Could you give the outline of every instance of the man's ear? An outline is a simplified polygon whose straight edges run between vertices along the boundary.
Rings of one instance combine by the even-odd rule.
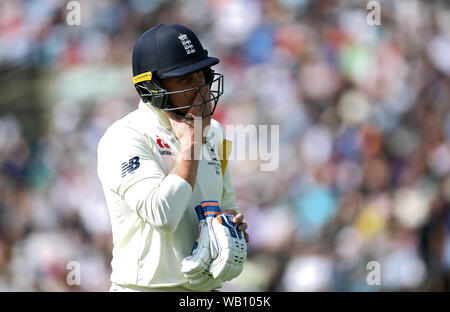
[[[203,70],[204,80],[205,78],[205,83],[211,83],[213,80],[214,75],[214,71],[209,67]]]

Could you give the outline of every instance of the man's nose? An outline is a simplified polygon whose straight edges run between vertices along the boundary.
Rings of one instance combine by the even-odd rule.
[[[194,76],[192,80],[193,82],[193,88],[201,86],[205,84],[205,79],[203,74],[204,73],[200,71],[193,74]],[[194,98],[199,97],[201,101],[208,97],[209,90],[209,86],[204,86],[201,88],[196,89],[193,95]]]

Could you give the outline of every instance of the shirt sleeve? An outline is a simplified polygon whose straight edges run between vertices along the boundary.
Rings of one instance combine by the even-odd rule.
[[[150,224],[157,230],[164,233],[171,233],[175,231],[181,218],[185,212],[193,190],[187,181],[175,174],[165,174],[153,151],[151,141],[144,135],[130,128],[117,130],[104,135],[99,144],[98,151],[98,174],[105,192],[112,192],[116,194],[146,222]]]

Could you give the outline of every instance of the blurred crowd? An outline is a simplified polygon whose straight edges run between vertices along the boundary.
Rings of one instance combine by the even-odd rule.
[[[161,23],[178,23],[191,27],[209,53],[222,61],[214,68],[225,76],[225,88],[214,117],[224,125],[279,125],[279,168],[273,171],[260,171],[260,160],[236,160],[229,162],[238,203],[249,225],[250,238],[248,260],[242,275],[222,287],[226,291],[450,291],[450,4],[446,1],[380,0],[380,25],[369,25],[366,0],[271,0],[117,1],[78,1],[81,14],[80,25],[68,25],[66,3],[54,0],[0,1],[0,291],[108,291],[112,242],[108,211],[96,172],[96,150],[98,141],[108,126],[137,107],[139,100],[131,81],[131,55],[136,39],[148,29]],[[74,267],[80,269],[80,283],[70,283]]]

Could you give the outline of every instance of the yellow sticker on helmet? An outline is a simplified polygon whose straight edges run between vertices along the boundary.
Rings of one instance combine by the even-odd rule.
[[[150,81],[152,78],[152,72],[149,71],[138,75],[132,78],[134,83],[135,84],[136,84],[143,81]]]

